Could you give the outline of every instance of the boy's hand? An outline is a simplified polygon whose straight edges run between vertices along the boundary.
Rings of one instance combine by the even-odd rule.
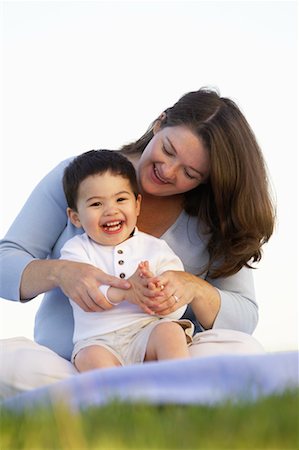
[[[141,261],[138,266],[140,277],[143,278],[147,279],[147,286],[153,293],[158,294],[164,289],[164,287],[159,281],[155,282],[151,281],[151,280],[154,276],[153,272],[150,271],[149,266],[149,262],[147,261]]]

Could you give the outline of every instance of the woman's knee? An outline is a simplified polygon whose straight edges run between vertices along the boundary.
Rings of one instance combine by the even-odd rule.
[[[59,381],[78,373],[71,363],[64,359],[48,348],[40,345],[35,342],[22,337],[6,339],[0,341],[0,397],[5,398],[21,392],[29,390]]]
[[[214,329],[208,330],[196,334],[193,339],[193,342],[189,349],[191,357],[227,354],[257,354],[264,353],[265,351],[261,344],[252,336],[248,334],[239,331],[223,329]]]

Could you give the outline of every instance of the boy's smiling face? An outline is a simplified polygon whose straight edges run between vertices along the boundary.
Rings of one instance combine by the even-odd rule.
[[[120,175],[116,175],[109,172],[104,172],[106,173],[89,176],[82,181],[79,187],[77,206],[77,211],[68,208],[68,214],[72,223],[77,227],[82,227],[91,239],[100,244],[115,246],[128,239],[135,227],[140,210],[141,196],[136,199],[129,180]]]

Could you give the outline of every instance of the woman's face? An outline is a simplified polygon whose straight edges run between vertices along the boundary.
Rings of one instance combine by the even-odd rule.
[[[140,186],[143,192],[151,195],[162,196],[168,196],[186,192],[205,182],[209,175],[210,158],[208,152],[203,145],[200,139],[190,129],[185,126],[175,126],[158,129],[156,128],[154,136],[145,149],[141,156],[137,166],[137,173]]]

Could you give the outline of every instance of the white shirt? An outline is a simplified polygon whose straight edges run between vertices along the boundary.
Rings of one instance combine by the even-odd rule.
[[[136,270],[140,261],[149,260],[150,269],[156,276],[167,270],[173,270],[182,271],[184,268],[182,263],[178,256],[173,252],[165,241],[139,231],[136,228],[133,236],[117,246],[106,246],[98,244],[89,238],[86,233],[74,237],[65,243],[61,251],[61,258],[81,262],[89,263],[114,276],[126,279],[130,277]],[[73,341],[75,343],[79,340],[106,333],[128,326],[131,324],[149,317],[138,306],[125,301],[109,310],[101,312],[86,312],[70,299],[73,310],[75,324],[74,329]],[[186,307],[185,305],[166,317],[174,319],[179,319],[185,313]]]

